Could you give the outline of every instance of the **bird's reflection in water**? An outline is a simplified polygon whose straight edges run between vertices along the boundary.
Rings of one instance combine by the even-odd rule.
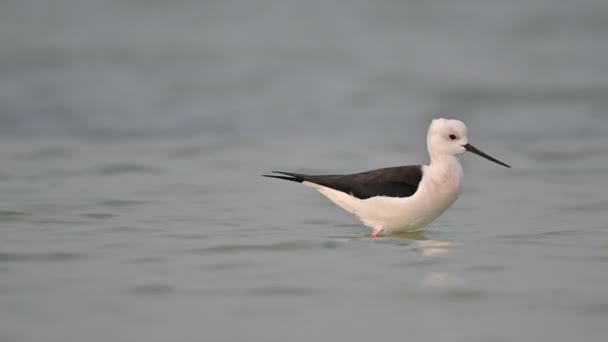
[[[426,259],[431,258],[446,256],[453,254],[457,243],[445,240],[437,240],[429,238],[424,231],[417,231],[391,235],[386,235],[373,238],[368,235],[353,237],[342,237],[351,240],[365,240],[376,243],[388,244],[402,246],[407,246]],[[423,288],[428,288],[445,289],[457,288],[463,285],[463,281],[455,277],[447,271],[432,270],[421,278],[419,284]]]
[[[424,256],[430,257],[434,256],[447,255],[453,253],[453,248],[455,245],[452,241],[432,240],[421,240],[417,242],[417,250]]]
[[[379,243],[386,243],[413,247],[413,250],[426,259],[451,255],[455,250],[456,243],[451,241],[443,240],[437,240],[429,238],[423,231],[417,231],[413,232],[403,233],[396,235],[391,235],[374,238],[366,237],[364,238]],[[462,280],[445,270],[432,270],[421,278],[419,284],[423,288],[430,288],[446,290],[457,289],[463,285]]]
[[[374,237],[370,237],[369,235],[353,237],[340,237],[336,236],[336,238],[343,238],[347,240],[366,240],[378,243],[385,243],[394,245],[409,246],[413,246],[415,251],[419,252],[422,256],[429,257],[448,255],[452,253],[455,245],[457,245],[454,242],[445,240],[437,240],[431,239],[426,235],[424,231],[420,230],[421,231],[408,232],[397,234]]]
[[[414,246],[414,249],[424,256],[430,257],[451,254],[455,245],[454,242],[443,240],[436,240],[428,238],[426,234],[422,231],[417,231],[413,232],[410,232],[374,238],[369,238],[374,241],[394,244]]]
[[[418,230],[420,231],[407,232],[391,235],[385,237],[383,238],[390,239],[401,239],[405,240],[422,241],[428,241],[429,239],[422,230]]]
[[[426,276],[422,278],[420,282],[420,286],[424,288],[449,289],[454,289],[463,286],[463,283],[460,279],[456,278],[448,272],[429,272]]]

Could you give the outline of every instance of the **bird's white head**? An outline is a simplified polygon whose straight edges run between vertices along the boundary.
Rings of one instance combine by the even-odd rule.
[[[468,151],[501,165],[506,167],[510,166],[486,154],[468,143],[467,128],[464,123],[458,120],[440,118],[433,120],[429,128],[427,136],[427,147],[431,160],[438,160],[446,156],[454,156],[462,153]]]
[[[439,118],[441,119],[434,119],[429,128],[427,138],[427,145],[428,151],[431,157],[445,155],[456,155],[466,151],[465,146],[468,144],[467,129],[464,123],[458,120]]]

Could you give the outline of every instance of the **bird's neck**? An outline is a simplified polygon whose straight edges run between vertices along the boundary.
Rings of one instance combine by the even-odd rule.
[[[435,208],[436,215],[438,215],[449,207],[458,198],[461,188],[463,176],[463,171],[459,161],[455,156],[448,155],[444,156],[432,156],[430,165],[424,167],[424,172],[420,187],[418,192],[423,202],[432,203],[428,205]]]
[[[431,155],[431,162],[428,168],[429,177],[429,181],[443,187],[447,186],[452,188],[456,191],[459,191],[463,177],[463,170],[459,160],[455,155]]]
[[[431,154],[430,157],[430,161],[431,159],[430,165],[431,167],[444,168],[449,168],[453,167],[460,166],[460,162],[458,158],[454,155],[444,154]]]

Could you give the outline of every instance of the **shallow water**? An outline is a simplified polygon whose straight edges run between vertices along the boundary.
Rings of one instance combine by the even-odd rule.
[[[331,146],[332,153],[350,152],[336,162],[312,143],[293,140],[286,144],[228,143],[206,140],[117,143],[52,142],[44,145],[14,140],[0,148],[0,157],[5,163],[1,185],[0,300],[3,337],[8,341],[113,340],[300,340],[319,339],[358,340],[407,336],[437,340],[570,340],[584,332],[587,340],[603,340],[608,310],[605,285],[608,280],[608,226],[604,218],[607,202],[601,185],[607,169],[608,143],[587,146],[594,153],[574,159],[586,168],[569,169],[572,156],[537,159],[555,148],[491,145],[494,153],[513,162],[513,170],[500,168],[474,156],[464,156],[467,180],[462,196],[452,208],[423,233],[369,240],[367,229],[309,189],[257,176],[262,172],[289,159],[297,170],[312,159],[332,169],[356,170],[355,165],[373,166],[369,159],[402,160],[400,151],[388,152],[384,146],[369,146],[359,153],[346,144]]]
[[[343,1],[181,1],[168,5],[128,1],[25,1],[0,3],[0,77],[0,328],[0,341],[360,341],[400,339],[438,341],[604,341],[608,333],[608,197],[605,192],[608,169],[608,43],[608,9],[604,1],[559,2],[429,1],[422,3]],[[369,230],[308,188],[259,176],[272,170],[338,173],[426,161],[424,138],[430,118],[445,115],[466,121],[473,145],[514,166],[509,170],[472,155],[464,155],[465,183],[460,200],[422,233],[368,240]]]

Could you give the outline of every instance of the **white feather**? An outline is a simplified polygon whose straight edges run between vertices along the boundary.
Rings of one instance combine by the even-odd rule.
[[[434,119],[430,125],[427,136],[427,147],[431,161],[429,165],[422,166],[423,175],[415,194],[409,197],[398,198],[394,197],[378,196],[365,199],[360,199],[341,191],[307,181],[302,182],[307,186],[314,188],[338,206],[355,215],[365,224],[374,229],[373,236],[382,231],[386,233],[396,233],[417,230],[431,222],[452,205],[459,195],[463,177],[463,171],[457,156],[465,151],[468,144],[467,127],[459,120]],[[506,164],[499,162],[499,164],[506,166]]]
[[[423,167],[423,177],[419,185],[418,191],[412,196],[403,198],[380,196],[363,199],[359,199],[346,193],[311,182],[302,182],[306,185],[315,189],[334,203],[349,212],[355,215],[366,225],[375,229],[380,229],[386,233],[398,233],[416,230],[428,224],[446,210],[457,198],[460,191],[460,186],[462,178],[462,169],[456,158],[453,157],[443,162],[453,164],[448,168],[432,168],[428,166]]]

